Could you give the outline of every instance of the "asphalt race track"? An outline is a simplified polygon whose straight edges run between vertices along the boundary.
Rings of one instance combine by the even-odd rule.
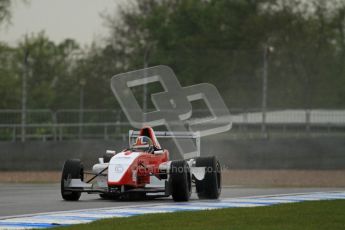
[[[130,206],[142,204],[159,203],[173,203],[172,199],[168,198],[151,200],[137,201],[130,202],[128,201],[122,201],[102,200],[98,195],[92,194],[83,194],[79,202],[67,202],[62,200],[59,189],[59,184],[0,184],[0,219],[9,216],[49,212],[86,209],[96,208],[117,207]],[[227,187],[222,189],[222,194],[221,198],[231,198],[251,196],[272,195],[283,194],[304,193],[315,192],[338,191],[344,190],[341,188],[256,188],[234,187]],[[197,199],[195,195],[191,199],[196,200]]]

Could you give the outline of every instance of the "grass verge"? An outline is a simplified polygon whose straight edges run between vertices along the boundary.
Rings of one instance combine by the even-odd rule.
[[[124,229],[143,230],[162,229],[166,230],[187,229],[195,230],[206,229],[231,229],[240,230],[253,229],[257,230],[264,229],[280,229],[296,230],[319,229],[345,229],[345,200],[334,200],[332,201],[316,201],[288,204],[277,205],[265,207],[245,208],[232,208],[206,211],[182,212],[159,214],[153,214],[124,218],[117,218],[101,220],[88,224],[73,225],[67,227],[53,228],[61,230],[103,230]]]

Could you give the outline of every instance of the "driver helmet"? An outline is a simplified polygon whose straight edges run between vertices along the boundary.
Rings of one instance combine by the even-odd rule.
[[[153,148],[153,143],[151,139],[149,137],[145,136],[138,136],[133,146],[133,148],[148,152],[149,150],[150,152]]]

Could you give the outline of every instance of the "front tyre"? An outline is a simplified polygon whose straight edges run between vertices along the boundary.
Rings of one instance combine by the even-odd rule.
[[[73,159],[71,160],[67,160],[64,165],[63,167],[61,181],[61,194],[63,199],[67,201],[78,201],[81,195],[81,192],[71,191],[66,190],[65,185],[65,181],[69,180],[70,179],[81,179],[82,182],[84,178],[83,166],[80,160],[78,159]]]
[[[221,169],[219,161],[214,156],[212,157],[200,157],[196,159],[196,167],[205,167],[205,176],[203,180],[195,180],[196,184],[196,189],[199,199],[218,199],[221,193]]]
[[[172,195],[174,201],[188,201],[191,195],[191,176],[189,167],[186,161],[182,160],[178,160],[180,161],[175,161],[171,162],[170,171],[170,183]]]

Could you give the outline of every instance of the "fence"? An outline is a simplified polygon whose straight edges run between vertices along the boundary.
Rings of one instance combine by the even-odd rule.
[[[122,112],[117,110],[78,110],[68,109],[54,111],[53,110],[26,110],[26,124],[22,124],[21,117],[22,110],[0,110],[0,141],[7,141],[30,140],[40,140],[45,141],[52,140],[57,141],[62,140],[85,139],[100,139],[125,138],[131,126]],[[236,134],[251,133],[260,133],[265,125],[265,132],[274,133],[303,132],[341,133],[345,133],[345,110],[268,110],[265,123],[263,123],[262,114],[259,109],[231,109],[233,125],[232,133]],[[205,111],[193,111],[193,114],[205,114]]]

